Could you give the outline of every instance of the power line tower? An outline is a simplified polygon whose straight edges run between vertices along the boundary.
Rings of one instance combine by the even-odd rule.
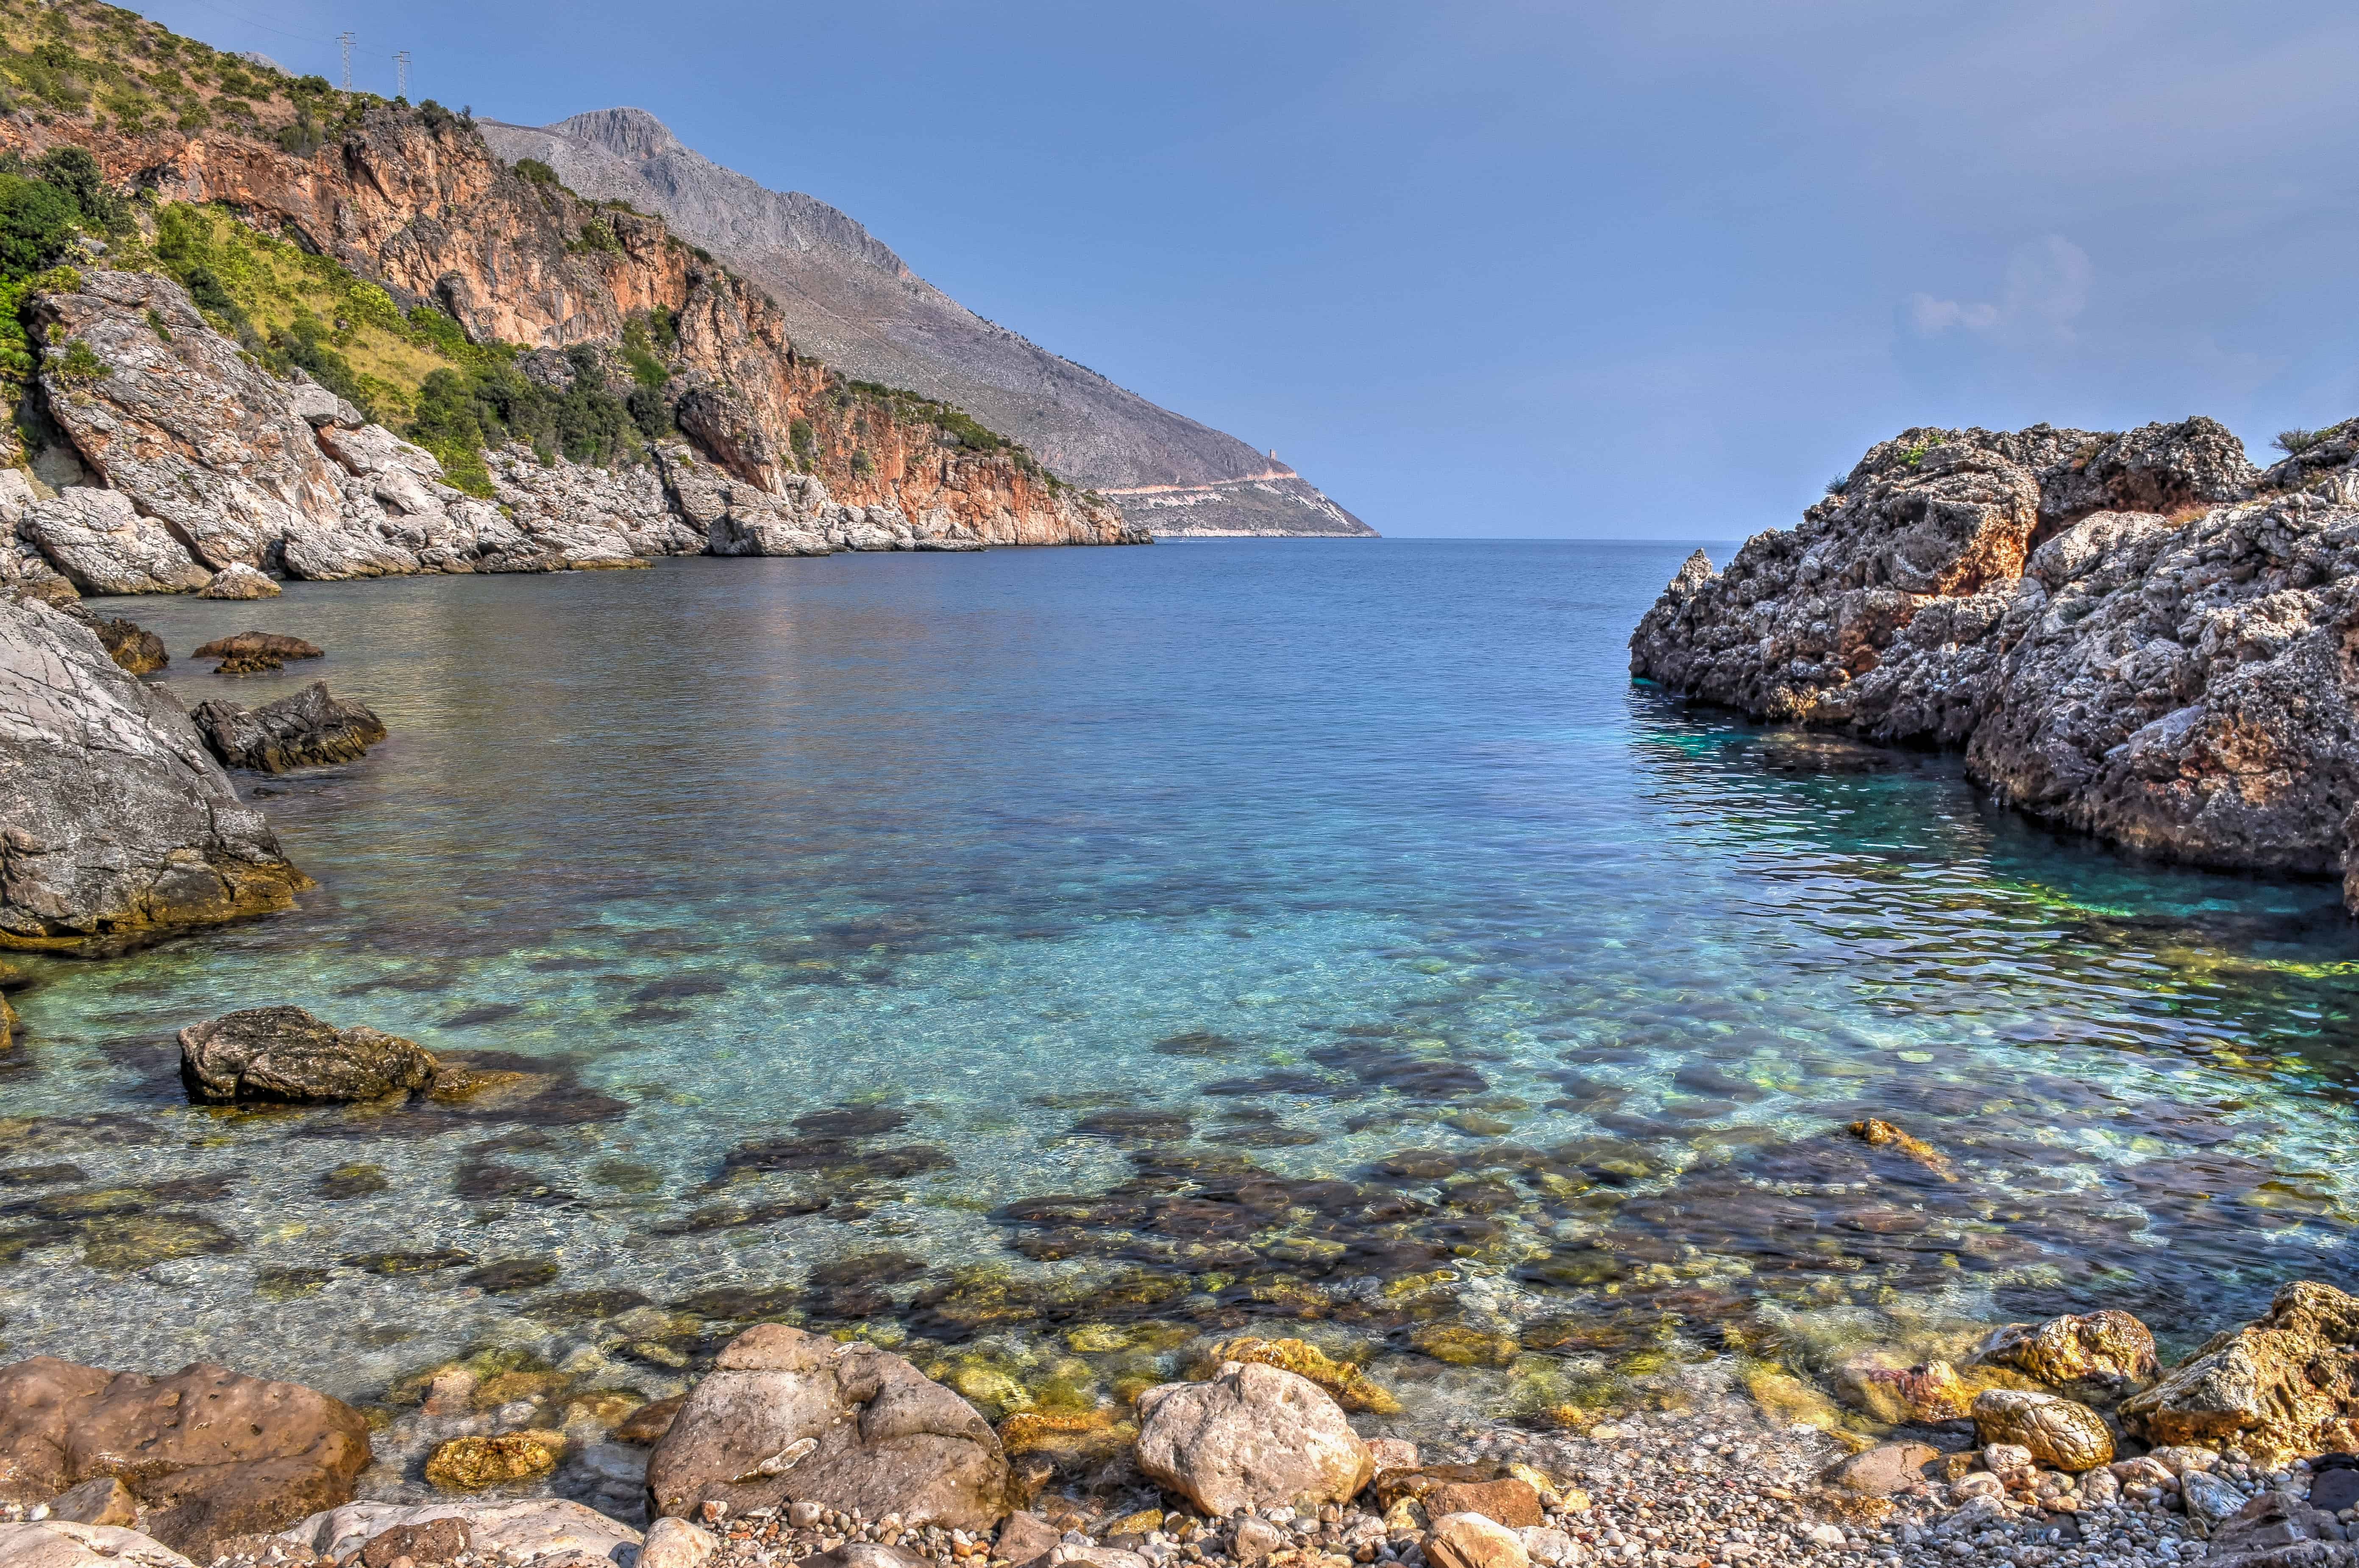
[[[397,96],[406,99],[407,77],[411,59],[410,51],[403,50],[395,53],[392,57],[397,68]]]
[[[356,36],[352,30],[339,34],[337,39],[341,47],[342,56],[342,83],[344,91],[349,92],[352,86],[351,58]]]

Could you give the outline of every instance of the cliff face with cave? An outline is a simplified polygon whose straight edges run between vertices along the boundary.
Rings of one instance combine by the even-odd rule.
[[[153,191],[157,200],[221,203],[384,285],[399,303],[437,302],[475,340],[549,348],[618,342],[632,311],[670,310],[679,329],[664,397],[682,433],[732,481],[760,495],[784,497],[817,480],[838,506],[889,508],[919,534],[989,545],[1145,542],[1108,502],[1057,482],[1018,448],[969,439],[926,404],[854,385],[796,350],[769,299],[674,236],[660,220],[585,201],[557,185],[526,180],[500,163],[462,119],[376,104],[352,128],[303,157],[241,134],[104,131],[71,119],[41,126],[20,115],[0,119],[0,146],[36,155],[61,144],[87,147],[113,181]]]

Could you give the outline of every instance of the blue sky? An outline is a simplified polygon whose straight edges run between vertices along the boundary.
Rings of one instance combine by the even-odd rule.
[[[2359,65],[2359,9],[2297,0],[2265,7],[2154,0],[1944,3],[1343,4],[743,4],[720,1],[349,5],[295,0],[155,0],[139,9],[180,31],[334,77],[336,32],[356,32],[354,85],[391,93],[392,50],[412,53],[411,93],[525,124],[621,103],[648,108],[717,162],[842,207],[969,307],[1157,400],[1278,453],[1386,533],[1732,539],[1787,522],[1868,443],[1912,424],[2128,426],[2203,411],[2227,421],[2263,462],[2271,433],[2359,413],[2349,293],[2354,226],[2349,82]]]

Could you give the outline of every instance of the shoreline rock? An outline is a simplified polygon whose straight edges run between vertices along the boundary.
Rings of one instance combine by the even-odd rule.
[[[191,1101],[217,1104],[257,1100],[305,1104],[372,1100],[426,1088],[438,1069],[435,1058],[414,1041],[363,1026],[341,1029],[296,1007],[273,1007],[238,1011],[180,1030],[181,1074]]]
[[[2224,428],[2196,419],[2114,435],[2038,427],[2017,432],[1917,429],[1877,445],[1795,528],[1756,535],[1720,572],[1699,552],[1684,565],[1631,637],[1633,675],[1758,718],[1843,729],[1871,741],[1962,747],[1970,777],[2027,812],[2136,850],[2211,866],[2348,877],[2358,900],[2359,702],[2339,664],[2341,599],[2359,572],[2359,440],[2257,472]]]
[[[0,948],[93,949],[184,926],[213,923],[284,908],[311,881],[287,861],[261,812],[240,803],[230,782],[168,690],[138,681],[109,657],[94,634],[46,604],[0,599]]]
[[[220,698],[200,703],[190,715],[212,754],[225,767],[278,775],[305,767],[327,766],[358,759],[374,745],[387,738],[387,729],[373,712],[359,702],[332,697],[324,682],[313,682],[299,692],[251,709]],[[278,668],[276,658],[259,656],[269,669]],[[224,660],[223,670],[230,671],[231,660]]]

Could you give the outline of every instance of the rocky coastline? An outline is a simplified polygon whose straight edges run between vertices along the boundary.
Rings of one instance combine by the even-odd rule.
[[[1611,1417],[1573,1431],[1467,1424],[1417,1441],[1384,1434],[1385,1417],[1347,1414],[1353,1371],[1298,1340],[1230,1340],[1182,1380],[1139,1387],[1121,1410],[987,1420],[956,1392],[860,1335],[758,1323],[728,1341],[683,1395],[651,1400],[624,1386],[553,1411],[524,1373],[432,1367],[368,1413],[313,1390],[200,1364],[161,1378],[39,1357],[0,1368],[0,1563],[75,1568],[105,1561],[422,1568],[443,1563],[760,1568],[809,1560],[831,1568],[1575,1568],[1580,1565],[1985,1563],[2320,1568],[2358,1563],[2359,1301],[2316,1281],[2284,1286],[2268,1312],[2160,1368],[2143,1324],[2118,1311],[1998,1327],[1964,1366],[1929,1362],[1884,1379],[1882,1422],[1820,1427],[1774,1400]]]
[[[2359,912],[2359,759],[2349,645],[2353,593],[2359,581],[2359,420],[2300,438],[2298,451],[2261,472],[2225,428],[2201,417],[2117,434],[2036,427],[2018,432],[1913,429],[1875,447],[1789,529],[1756,535],[1718,572],[1700,550],[1684,564],[1631,637],[1631,672],[1675,692],[1771,721],[1838,729],[1872,742],[1963,748],[1969,776],[2002,800],[2054,823],[2165,859],[2235,870],[2343,878],[2345,904]]]

